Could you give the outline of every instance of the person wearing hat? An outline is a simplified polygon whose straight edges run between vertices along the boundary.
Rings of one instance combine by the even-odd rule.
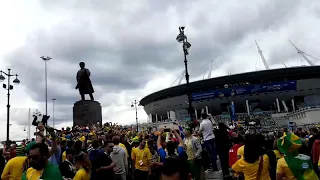
[[[289,134],[284,133],[284,135],[277,141],[277,145],[280,152],[284,154],[284,157],[279,159],[278,161],[277,168],[277,180],[283,180],[281,179],[292,180],[318,180],[318,178],[313,169],[313,165],[312,164],[311,159],[309,156],[301,154],[298,153],[299,148],[302,146],[302,142],[300,138],[296,135],[292,133],[287,133]]]

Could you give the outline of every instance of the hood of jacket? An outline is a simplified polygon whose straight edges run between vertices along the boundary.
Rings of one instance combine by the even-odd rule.
[[[122,147],[121,147],[118,145],[113,147],[113,152],[114,154],[118,154],[120,151]]]

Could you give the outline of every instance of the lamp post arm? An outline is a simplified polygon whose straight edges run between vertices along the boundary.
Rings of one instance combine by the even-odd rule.
[[[16,76],[14,74],[10,74],[10,71],[9,73],[3,72],[5,71],[0,71],[0,72],[9,77]]]

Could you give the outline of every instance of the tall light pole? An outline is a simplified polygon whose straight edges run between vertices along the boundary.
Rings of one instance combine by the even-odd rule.
[[[187,57],[188,53],[189,55],[188,50],[191,46],[191,44],[187,41],[187,37],[184,33],[184,31],[185,27],[179,27],[179,33],[176,38],[176,39],[178,42],[183,44],[182,46],[184,54],[184,59],[185,71],[185,75],[187,87],[188,103],[188,112],[190,116],[190,117],[192,121],[194,111],[192,106],[192,102],[190,89],[189,82],[188,65]]]
[[[13,90],[13,85],[10,84],[10,81],[11,77],[15,76],[16,77],[13,81],[13,83],[17,85],[18,84],[20,83],[20,80],[18,80],[18,76],[17,74],[15,75],[11,74],[11,68],[10,70],[9,68],[7,73],[2,71],[1,69],[0,74],[0,81],[4,81],[5,80],[5,76],[4,78],[3,73],[6,77],[7,75],[8,82],[7,80],[7,84],[3,84],[3,88],[7,90],[7,138],[6,136],[7,142],[9,141],[10,127],[10,90]]]
[[[43,61],[44,59],[45,65],[45,115],[48,115],[47,112],[48,109],[47,108],[48,101],[47,96],[48,98],[47,94],[48,90],[47,92],[47,61],[51,60],[52,58],[48,56],[46,57],[42,56],[40,57]]]
[[[55,103],[56,99],[54,98],[52,99],[53,107],[53,113],[52,114],[53,118],[52,116],[53,120],[53,129],[55,125],[54,113],[55,107]]]
[[[138,131],[138,114],[137,107],[139,103],[139,101],[135,100],[133,100],[135,101],[131,103],[131,107],[133,108],[134,106],[136,115],[136,119],[137,133]]]

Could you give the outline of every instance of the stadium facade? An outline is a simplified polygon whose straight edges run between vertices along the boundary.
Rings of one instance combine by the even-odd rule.
[[[231,75],[220,77],[210,78],[212,68],[209,72],[209,79],[202,80],[172,87],[153,93],[143,98],[140,102],[146,112],[149,116],[149,121],[154,122],[159,122],[169,120],[185,121],[190,119],[188,112],[188,93],[191,94],[192,105],[195,110],[195,118],[199,118],[198,115],[204,111],[213,115],[218,120],[230,122],[234,121],[250,123],[261,123],[265,126],[275,125],[276,121],[291,126],[300,121],[299,125],[319,123],[318,117],[320,116],[320,66],[315,65],[310,58],[317,59],[297,48],[290,40],[290,42],[296,50],[301,58],[305,60],[310,66],[287,67],[283,62],[285,68],[275,69],[270,69],[266,59],[256,40],[255,42],[260,56],[266,70]],[[180,77],[180,84],[182,79]]]

